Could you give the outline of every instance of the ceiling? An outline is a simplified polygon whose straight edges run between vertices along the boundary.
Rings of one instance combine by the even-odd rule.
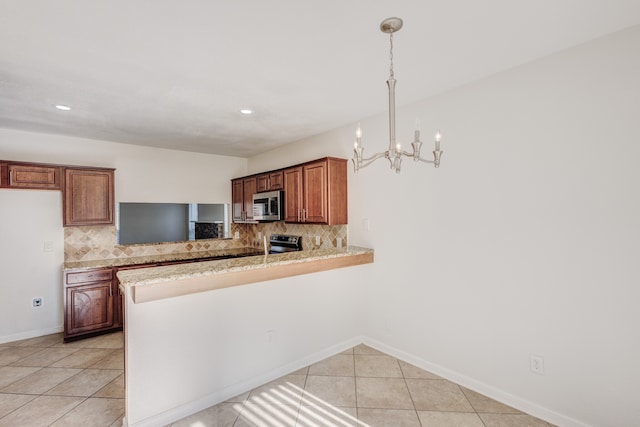
[[[233,1],[211,0],[0,0],[0,127],[215,154],[246,157],[386,111],[387,103],[386,81],[389,68],[389,37],[378,30],[382,20],[393,15],[404,19],[404,28],[394,36],[394,57],[398,105],[407,104],[552,53],[640,23],[640,0],[324,0],[315,2],[295,0],[255,0]],[[251,117],[239,114],[241,107],[255,110]],[[56,110],[55,104],[69,105],[70,111]]]

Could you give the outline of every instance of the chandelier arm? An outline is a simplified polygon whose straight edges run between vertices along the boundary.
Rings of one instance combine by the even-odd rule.
[[[406,151],[407,150],[401,150],[399,153],[404,156],[411,157],[415,157],[415,153]]]
[[[426,163],[434,164],[435,162],[434,160],[430,160],[422,158],[423,157],[417,157],[419,158],[414,158],[415,161],[420,161]]]
[[[376,160],[380,158],[388,158],[388,152],[380,152],[382,153],[377,153],[372,156],[368,158],[362,158],[360,162],[360,167],[365,167],[372,163]]]

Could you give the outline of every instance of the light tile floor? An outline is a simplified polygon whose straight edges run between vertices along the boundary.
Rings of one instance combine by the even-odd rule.
[[[115,333],[63,344],[62,334],[54,334],[15,342],[0,344],[0,427],[35,427],[44,426],[67,427],[73,426],[92,427],[120,427],[125,410],[124,389],[124,354],[122,333]]]
[[[416,367],[361,344],[352,349],[331,357],[222,403],[171,424],[171,427],[345,427],[349,426],[360,427],[554,427],[545,422]]]
[[[331,357],[174,423],[170,427],[348,427],[548,427],[552,425],[361,344],[349,350]],[[124,414],[124,358],[122,332],[63,344],[61,333],[0,345],[0,427],[74,426],[119,427]]]

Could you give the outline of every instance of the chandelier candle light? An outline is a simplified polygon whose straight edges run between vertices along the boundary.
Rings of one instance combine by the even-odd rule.
[[[359,124],[356,133],[356,139],[354,145],[354,156],[353,161],[356,174],[359,169],[369,165],[379,158],[385,158],[389,160],[391,169],[395,169],[396,173],[400,173],[401,168],[402,156],[412,157],[414,161],[419,161],[427,163],[433,163],[436,168],[440,166],[440,159],[443,152],[440,148],[441,135],[438,130],[435,135],[435,148],[433,152],[433,160],[428,160],[420,157],[420,153],[421,147],[419,123],[417,119],[414,134],[414,141],[411,143],[413,152],[403,151],[400,144],[396,143],[395,126],[395,87],[396,81],[394,77],[393,62],[393,33],[402,29],[403,22],[401,18],[392,17],[384,20],[380,25],[380,30],[390,35],[390,75],[387,81],[389,92],[389,148],[384,152],[377,153],[368,158],[364,158],[363,154],[364,148],[361,143],[362,135],[362,131]]]

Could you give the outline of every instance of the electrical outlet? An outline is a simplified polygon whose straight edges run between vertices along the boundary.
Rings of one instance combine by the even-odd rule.
[[[44,246],[43,248],[44,252],[53,252],[53,241],[46,241],[44,242]]]
[[[336,240],[336,244],[337,248],[342,248],[342,239],[341,237],[337,237]]]
[[[316,246],[320,246],[321,242],[321,237],[319,236],[315,236],[315,244]]]
[[[267,344],[272,344],[274,341],[274,332],[273,330],[269,330],[267,331],[266,332]]]
[[[542,375],[544,374],[544,360],[542,356],[534,355],[530,354],[530,368],[531,372],[536,373]]]
[[[37,297],[33,299],[33,307],[38,307],[42,306],[43,300],[41,297]]]

